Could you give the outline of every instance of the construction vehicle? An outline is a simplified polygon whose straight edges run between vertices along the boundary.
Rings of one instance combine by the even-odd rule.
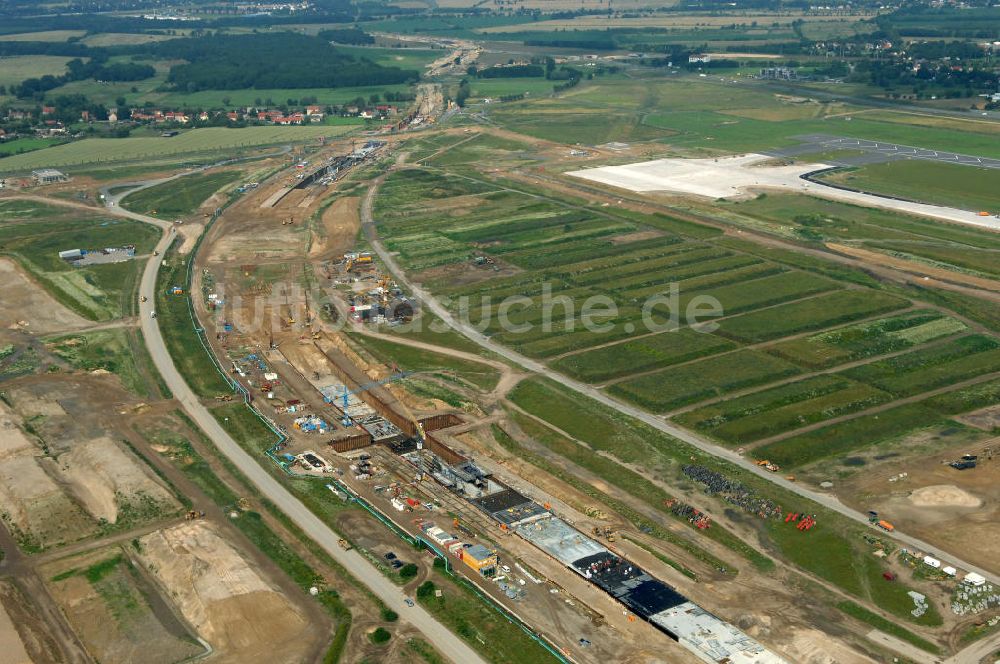
[[[140,302],[144,303],[147,302],[148,298],[145,296],[141,296],[140,298]]]
[[[781,469],[779,465],[771,463],[769,460],[760,460],[756,462],[756,466],[762,467],[771,472],[777,472]]]
[[[193,520],[205,517],[205,512],[203,511],[189,510],[185,515],[185,520]]]
[[[339,539],[338,544],[343,550],[347,551],[352,549],[352,546],[344,539]]]
[[[876,525],[880,528],[888,532],[892,532],[896,529],[891,523],[885,520],[879,520]]]
[[[229,402],[233,399],[232,395],[228,394],[225,394],[221,395],[216,395],[215,398],[218,401]]]
[[[345,254],[345,271],[349,272],[356,267],[371,267],[373,264],[373,258],[371,254],[366,252],[361,253],[355,253]]]

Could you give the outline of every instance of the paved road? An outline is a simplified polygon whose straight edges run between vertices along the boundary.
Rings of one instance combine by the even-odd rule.
[[[631,416],[659,430],[718,458],[723,459],[787,490],[815,502],[848,518],[870,527],[867,516],[843,504],[834,496],[817,492],[761,468],[732,450],[719,446],[688,431],[672,425],[660,418],[629,404],[618,401],[594,387],[559,374],[540,362],[533,360],[494,342],[470,325],[458,320],[425,289],[409,281],[393,255],[379,240],[372,213],[374,199],[378,188],[377,184],[369,188],[362,205],[361,221],[367,239],[398,282],[411,292],[414,297],[454,329],[484,348],[531,372],[543,375],[571,390],[589,397],[624,414]],[[978,572],[994,584],[1000,585],[1000,575],[984,570],[915,537],[909,536],[897,530],[893,534],[894,539],[908,546],[947,561],[964,570]]]
[[[492,352],[529,371],[543,375],[576,392],[592,398],[620,412],[635,418],[655,428],[716,457],[721,458],[805,498],[813,501],[850,519],[870,527],[867,516],[844,505],[834,496],[813,491],[804,486],[762,469],[730,449],[721,447],[629,404],[620,402],[594,387],[574,380],[555,372],[548,367],[494,342],[471,326],[458,320],[428,292],[410,281],[392,253],[380,242],[372,213],[374,200],[383,178],[379,178],[369,189],[362,203],[361,216],[362,227],[369,242],[398,283],[405,287],[414,297],[454,329],[483,348]],[[1000,585],[1000,576],[984,570],[915,537],[909,536],[897,530],[892,534],[895,539],[911,547],[950,562],[961,569],[978,572],[994,584]],[[944,664],[978,664],[983,657],[1000,649],[1000,632],[991,637],[973,644],[947,660]]]
[[[809,134],[791,137],[803,142],[799,145],[765,151],[768,155],[779,156],[792,156],[833,150],[859,151],[878,157],[877,161],[881,162],[898,159],[914,159],[980,167],[992,169],[1000,169],[1000,159],[965,154],[870,140],[824,134]]]
[[[140,327],[153,362],[176,399],[189,417],[200,427],[222,453],[270,500],[351,574],[371,590],[391,609],[398,613],[401,620],[415,626],[448,659],[459,664],[485,664],[485,660],[420,606],[406,607],[404,593],[356,550],[344,551],[338,544],[339,536],[304,505],[273,477],[226,432],[190,388],[176,368],[168,352],[156,320],[151,317],[155,299],[156,277],[165,252],[173,239],[174,231],[169,223],[122,209],[117,205],[108,209],[113,213],[144,221],[164,228],[164,234],[156,248],[160,254],[147,261],[140,283],[140,291],[149,301],[140,304]]]

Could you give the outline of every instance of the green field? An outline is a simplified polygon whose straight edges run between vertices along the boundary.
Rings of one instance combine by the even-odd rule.
[[[823,176],[824,180],[869,192],[894,196],[923,202],[975,211],[985,210],[995,214],[1000,213],[997,193],[1000,189],[1000,170],[965,166],[925,160],[901,160],[849,169],[830,173]]]
[[[860,606],[853,602],[843,601],[836,606],[849,615],[885,633],[898,638],[928,652],[935,654],[940,653],[940,648],[934,644],[891,621]]]
[[[836,376],[820,375],[690,411],[674,417],[674,421],[687,427],[707,434],[729,445],[745,445],[761,438],[772,436],[804,426],[868,408],[890,400],[890,395],[877,389]]]
[[[5,34],[0,35],[0,41],[19,41],[42,42],[62,42],[71,38],[84,36],[86,32],[82,30],[49,30],[45,31],[27,32]]]
[[[391,85],[333,88],[214,90],[207,90],[196,92],[163,92],[151,91],[142,95],[139,100],[169,107],[227,107],[225,100],[229,100],[228,106],[243,106],[256,104],[258,99],[262,104],[270,106],[287,103],[289,99],[300,100],[304,97],[314,98],[319,105],[339,105],[348,103],[360,97],[367,100],[373,95],[383,96],[386,92],[399,93],[412,93],[412,87],[406,85]]]
[[[85,139],[45,150],[9,157],[0,161],[0,169],[5,173],[23,172],[39,168],[105,165],[115,162],[136,161],[172,156],[215,152],[220,159],[241,149],[309,140],[340,135],[351,130],[350,126],[323,126],[292,127],[251,127],[238,129],[218,128],[205,128],[186,131],[175,137],[143,137],[116,139]]]
[[[474,79],[470,81],[471,93],[472,98],[496,98],[511,95],[523,95],[527,98],[536,98],[551,95],[553,88],[553,82],[542,78],[495,78],[491,79]]]
[[[942,224],[934,220],[799,195],[769,194],[746,201],[717,204],[705,211],[713,216],[720,213],[736,223],[798,240],[818,243],[831,241],[856,245],[946,267],[953,266],[961,271],[975,271],[991,276],[1000,275],[996,253],[1000,248],[1000,238],[984,230],[957,224]],[[972,176],[977,169],[954,166],[965,170]],[[896,166],[902,166],[911,162],[900,162]]]
[[[758,351],[745,349],[731,353],[690,363],[679,367],[665,370],[615,383],[609,388],[612,393],[656,412],[661,412],[735,391],[763,384],[800,373],[799,369],[792,364]]]
[[[648,371],[668,366],[732,348],[735,344],[710,334],[697,332],[689,328],[682,328],[675,331],[642,338],[608,347],[567,356],[552,362],[554,368],[575,378],[589,382],[598,382],[628,375],[640,371]]]
[[[926,401],[927,405],[944,414],[953,415],[965,413],[983,407],[990,406],[1000,403],[1000,379],[994,379],[932,397]]]
[[[614,140],[627,142],[656,141],[693,154],[714,154],[765,150],[798,144],[797,136],[820,133],[861,138],[989,157],[1000,157],[996,141],[984,140],[984,134],[995,137],[999,134],[994,126],[972,120],[944,122],[895,111],[851,115],[851,105],[789,100],[755,86],[726,84],[715,80],[679,76],[669,79],[654,76],[642,81],[613,77],[595,79],[552,98],[538,97],[491,108],[490,117],[506,128],[540,138],[571,144],[595,145]]]
[[[139,367],[147,352],[142,339],[138,332],[132,329],[110,329],[86,333],[63,336],[47,340],[47,344],[54,354],[70,363],[76,369],[87,372],[98,370],[107,371],[117,375],[126,389],[141,396],[147,397],[152,396]]]
[[[357,58],[366,58],[382,66],[397,67],[404,69],[411,69],[420,70],[435,60],[447,54],[444,50],[413,48],[387,48],[371,46],[356,46],[337,44],[336,49]]]
[[[810,368],[824,368],[847,362],[907,349],[915,345],[928,342],[967,330],[966,325],[958,320],[936,311],[917,311],[911,313],[843,327],[827,332],[780,342],[765,348],[768,352]]]
[[[990,372],[1000,371],[1000,341],[993,337],[982,335],[969,335],[886,359],[877,361],[847,370],[844,375],[856,380],[867,383],[900,397],[910,396],[949,385]]]
[[[848,322],[906,307],[908,302],[898,297],[867,290],[848,290],[820,296],[726,319],[720,325],[719,335],[747,342],[759,342]]]
[[[157,277],[155,302],[158,320],[166,345],[175,364],[195,393],[202,397],[231,393],[232,389],[207,353],[203,351],[191,317],[187,295],[170,295],[167,290],[174,285],[185,286],[187,271],[175,251],[168,251],[165,255]]]
[[[946,419],[935,411],[921,404],[907,404],[879,412],[877,417],[859,417],[774,442],[754,449],[753,456],[759,459],[768,459],[786,469],[793,468],[834,456],[842,455],[873,446],[880,446],[897,441],[914,432],[935,426],[946,426]]]
[[[66,141],[63,139],[22,138],[0,142],[0,157],[17,154],[50,147]]]
[[[518,626],[477,596],[480,592],[473,590],[465,581],[435,570],[431,580],[426,581],[417,589],[416,597],[420,605],[447,627],[481,652],[485,660],[493,664],[510,664],[514,662],[528,664],[547,664],[560,661]],[[490,644],[484,650],[479,644]],[[441,597],[437,596],[436,590],[441,590]]]
[[[93,320],[108,320],[127,315],[135,304],[133,294],[143,262],[139,259],[110,264],[75,267],[58,257],[58,251],[70,249],[95,249],[134,244],[138,255],[150,252],[158,236],[157,229],[141,222],[119,219],[106,219],[93,214],[26,201],[0,201],[0,243],[3,252],[16,260],[27,270],[58,300],[81,315]]]
[[[0,57],[0,85],[9,86],[18,84],[28,78],[36,78],[48,75],[61,75],[65,73],[67,64],[72,58],[61,56],[33,55]]]
[[[242,172],[230,170],[211,173],[198,173],[182,177],[175,180],[141,190],[122,198],[121,204],[128,209],[145,214],[149,214],[164,219],[173,219],[193,214],[212,194],[241,177]]]

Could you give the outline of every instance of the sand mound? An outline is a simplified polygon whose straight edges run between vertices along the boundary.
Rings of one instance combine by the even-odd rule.
[[[57,468],[69,482],[74,493],[88,512],[98,519],[104,518],[110,523],[116,523],[121,509],[128,504],[141,511],[152,509],[157,505],[165,509],[172,509],[177,505],[170,493],[150,477],[135,458],[123,450],[110,438],[102,436],[74,445],[71,451],[59,457]]]
[[[216,650],[213,662],[239,662],[243,664],[282,664],[303,661],[302,649],[310,647],[309,624],[301,611],[264,579],[234,547],[220,537],[213,527],[204,522],[190,522],[143,536],[141,559],[164,587],[184,617]]]
[[[982,500],[967,492],[953,485],[932,485],[915,490],[908,496],[912,504],[919,507],[964,507],[973,508],[981,506]]]
[[[874,664],[873,660],[840,643],[821,631],[812,629],[795,629],[791,642],[786,645],[785,654],[794,655],[794,661],[803,664]]]
[[[10,259],[2,258],[0,262],[0,280],[5,286],[0,295],[0,327],[17,329],[19,321],[28,322],[28,331],[39,334],[45,334],[79,329],[87,326],[91,323],[59,303],[32,278]]]

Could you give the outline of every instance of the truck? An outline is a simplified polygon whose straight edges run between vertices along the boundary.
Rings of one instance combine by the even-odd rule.
[[[888,532],[893,532],[895,529],[893,525],[889,522],[885,520],[879,520],[876,525],[880,528]]]

